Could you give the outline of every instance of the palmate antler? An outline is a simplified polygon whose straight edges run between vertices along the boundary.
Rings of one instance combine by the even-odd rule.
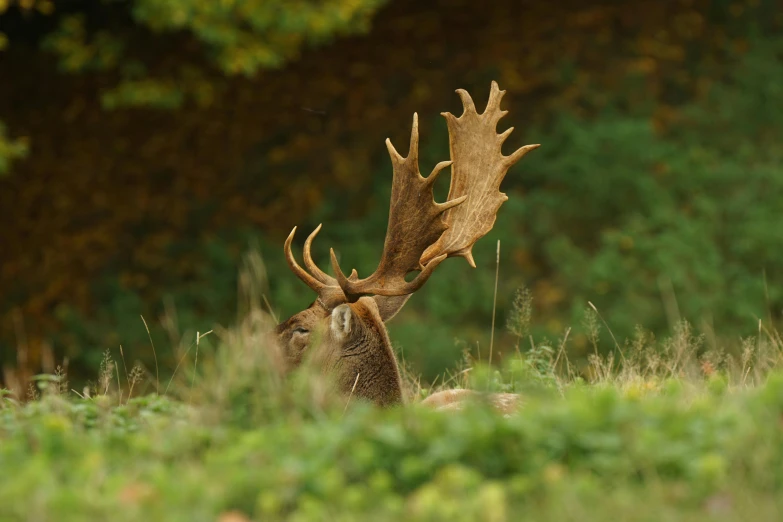
[[[427,179],[421,176],[418,165],[418,117],[414,114],[409,153],[404,159],[395,149],[388,138],[386,142],[393,166],[393,179],[388,226],[381,261],[375,272],[364,280],[346,278],[340,268],[333,249],[330,250],[332,266],[338,283],[350,301],[368,294],[391,296],[411,294],[423,285],[446,255],[436,256],[424,267],[420,262],[421,254],[440,237],[448,227],[442,214],[467,200],[467,196],[461,196],[442,203],[434,202],[433,187],[439,173],[452,162],[446,161],[437,164]],[[416,270],[422,270],[412,282],[405,282],[405,275]]]
[[[418,164],[418,117],[414,114],[408,157],[402,158],[387,138],[386,143],[393,164],[393,181],[388,226],[381,260],[375,272],[365,279],[359,279],[355,270],[347,278],[340,268],[333,249],[329,252],[335,277],[328,276],[316,266],[310,255],[311,242],[320,230],[320,224],[307,239],[304,248],[304,261],[308,271],[301,268],[294,259],[290,247],[296,228],[290,233],[285,246],[286,258],[293,272],[319,295],[319,299],[327,307],[332,303],[355,301],[362,295],[403,296],[411,294],[421,287],[445,258],[455,256],[465,257],[474,268],[471,247],[493,227],[499,207],[508,197],[499,191],[499,186],[508,169],[528,152],[540,145],[528,145],[504,157],[500,147],[514,128],[497,135],[496,124],[507,113],[498,109],[504,92],[500,91],[496,82],[492,82],[489,101],[483,114],[478,114],[470,95],[462,89],[457,90],[464,107],[463,115],[458,118],[449,113],[442,113],[447,120],[450,137],[451,161],[440,162],[426,179],[420,175]],[[453,167],[448,201],[442,203],[434,202],[432,189],[438,174],[449,165]],[[412,271],[421,271],[413,281],[407,282],[404,278]]]
[[[452,162],[452,172],[449,199],[468,196],[465,203],[449,210],[444,216],[449,226],[436,242],[428,247],[420,260],[424,266],[443,255],[464,257],[472,267],[476,267],[471,250],[476,241],[488,233],[494,225],[499,207],[509,198],[498,190],[509,168],[530,151],[541,146],[537,144],[523,146],[507,157],[502,154],[501,147],[514,128],[509,128],[501,134],[496,133],[497,122],[508,113],[500,110],[500,103],[505,92],[500,90],[497,83],[493,81],[486,109],[482,114],[478,114],[472,99],[464,89],[456,90],[461,99],[464,110],[459,119],[449,112],[441,113],[446,119],[450,137],[450,151]]]
[[[311,256],[311,243],[321,228],[320,224],[305,241],[303,258],[307,270],[302,269],[295,260],[290,248],[296,228],[289,235],[284,248],[289,266],[296,275],[312,289],[318,293],[322,301],[354,301],[362,295],[398,296],[411,294],[421,287],[440,262],[448,256],[444,255],[430,261],[427,267],[423,267],[419,261],[422,253],[440,237],[447,227],[442,216],[449,209],[464,202],[467,195],[442,203],[434,202],[432,189],[439,173],[452,162],[446,161],[439,163],[427,178],[421,176],[418,166],[418,116],[414,114],[409,153],[406,158],[401,157],[387,138],[386,143],[393,165],[393,177],[389,221],[381,263],[376,271],[368,278],[359,281],[355,269],[347,279],[340,269],[333,250],[331,250],[332,265],[337,278],[329,276],[317,267]],[[405,282],[405,275],[416,270],[422,271],[412,282]]]

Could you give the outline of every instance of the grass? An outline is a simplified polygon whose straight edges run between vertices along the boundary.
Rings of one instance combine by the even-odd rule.
[[[281,378],[281,356],[264,341],[272,318],[256,307],[233,328],[193,336],[181,344],[178,368],[169,384],[148,371],[106,354],[96,382],[82,391],[68,389],[64,368],[35,377],[29,390],[0,391],[0,521],[152,520],[171,521],[326,520],[496,521],[515,520],[780,520],[783,509],[783,344],[779,335],[760,323],[758,337],[721,344],[709,336],[697,336],[686,322],[677,324],[669,338],[657,340],[641,329],[606,356],[598,356],[601,328],[608,328],[594,308],[585,325],[595,352],[581,365],[568,359],[569,330],[556,343],[529,337],[532,308],[529,292],[519,293],[508,326],[517,341],[498,367],[466,356],[463,365],[429,388],[405,371],[410,405],[385,411],[331,393],[329,381],[307,367],[288,379]],[[520,393],[525,400],[519,414],[500,416],[477,401],[461,412],[436,413],[416,404],[434,390],[457,387]]]

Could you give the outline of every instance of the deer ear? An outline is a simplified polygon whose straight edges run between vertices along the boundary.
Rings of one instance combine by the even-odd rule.
[[[383,296],[375,295],[373,298],[378,308],[382,321],[385,323],[392,319],[403,307],[412,294],[406,294],[408,295],[396,296]]]
[[[353,313],[349,305],[345,304],[341,304],[332,310],[330,325],[331,330],[334,336],[339,339],[345,338],[351,331],[353,317]]]

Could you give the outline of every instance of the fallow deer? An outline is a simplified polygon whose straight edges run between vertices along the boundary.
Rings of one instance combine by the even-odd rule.
[[[347,278],[340,268],[334,250],[330,250],[334,278],[318,268],[311,257],[311,244],[320,230],[321,224],[306,239],[303,249],[304,269],[297,263],[290,249],[297,227],[291,231],[283,247],[289,268],[318,295],[311,306],[278,325],[275,334],[290,366],[297,367],[307,355],[314,357],[318,366],[334,378],[340,391],[385,406],[403,403],[403,393],[399,369],[385,325],[404,305],[410,296],[420,288],[447,257],[463,257],[475,269],[472,246],[493,227],[499,207],[509,198],[498,190],[507,170],[538,144],[523,146],[507,157],[502,154],[501,147],[512,131],[513,127],[500,134],[496,132],[497,123],[508,112],[499,109],[504,92],[493,80],[486,109],[479,115],[470,95],[462,88],[456,91],[462,101],[463,113],[459,118],[448,112],[441,114],[447,119],[451,160],[438,163],[427,178],[421,176],[418,165],[418,118],[414,113],[408,157],[402,157],[387,138],[386,143],[394,169],[388,226],[381,259],[375,272],[362,280],[354,269]],[[428,398],[425,402],[436,408],[449,409],[464,399],[466,391],[449,390]],[[434,202],[433,185],[438,175],[449,165],[452,172],[447,202]],[[420,272],[410,283],[404,278],[414,270]],[[503,403],[510,398],[502,397],[495,403]]]

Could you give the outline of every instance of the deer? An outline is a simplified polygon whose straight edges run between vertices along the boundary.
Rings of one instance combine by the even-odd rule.
[[[288,368],[295,369],[309,356],[321,371],[333,378],[339,392],[347,396],[360,398],[384,408],[405,403],[399,366],[385,325],[403,308],[411,296],[423,286],[442,262],[449,257],[462,257],[472,268],[477,267],[472,252],[473,245],[493,228],[499,208],[509,198],[499,189],[508,169],[540,144],[525,145],[506,157],[500,149],[514,127],[497,134],[497,123],[508,112],[499,108],[504,93],[493,80],[485,111],[479,114],[469,93],[463,89],[456,90],[463,107],[462,115],[457,117],[449,112],[440,113],[447,121],[451,159],[437,164],[426,179],[420,174],[418,115],[414,112],[408,156],[402,157],[387,138],[385,143],[392,163],[392,187],[387,229],[380,261],[375,271],[366,278],[359,278],[355,269],[346,277],[340,266],[333,247],[329,250],[333,277],[321,270],[312,259],[311,246],[323,225],[318,225],[305,240],[303,247],[303,268],[294,257],[291,247],[297,228],[293,227],[284,244],[285,259],[291,271],[317,295],[309,307],[275,326],[274,337],[283,354]],[[421,403],[436,409],[457,409],[474,392],[456,389],[433,394]],[[452,170],[447,201],[435,202],[433,187],[437,178],[448,166]],[[511,394],[496,394],[491,400],[500,410],[508,410],[518,397]],[[405,279],[412,272],[419,272],[410,282]]]

